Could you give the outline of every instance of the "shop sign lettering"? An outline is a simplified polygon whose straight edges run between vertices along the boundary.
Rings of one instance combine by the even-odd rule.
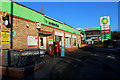
[[[47,24],[54,26],[59,27],[59,25],[52,22],[50,22],[45,19],[44,18],[44,22]]]

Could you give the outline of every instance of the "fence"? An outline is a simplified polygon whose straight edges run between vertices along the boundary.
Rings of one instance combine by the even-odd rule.
[[[28,66],[33,65],[35,65],[41,63],[41,64],[45,62],[43,56],[44,54],[45,56],[46,51],[44,50],[42,50],[38,48],[34,49],[2,49],[3,56],[3,60],[2,58],[3,62],[2,66],[17,67],[19,68]]]

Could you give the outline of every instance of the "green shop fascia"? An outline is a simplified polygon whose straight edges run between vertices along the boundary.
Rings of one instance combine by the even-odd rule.
[[[80,34],[79,31],[61,22],[51,18],[47,16],[34,11],[22,6],[17,3],[13,2],[13,5],[11,8],[11,4],[12,2],[0,2],[1,6],[2,4],[2,9],[1,10],[2,12],[7,11],[8,14],[11,14],[11,9],[13,9],[13,15],[18,17],[22,18],[36,22],[40,22],[42,24],[50,26],[56,28],[66,31],[76,34],[80,35],[78,34]]]

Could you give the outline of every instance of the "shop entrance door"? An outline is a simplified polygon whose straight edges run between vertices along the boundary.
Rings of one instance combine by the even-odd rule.
[[[39,48],[42,49],[46,49],[46,37],[39,37]]]

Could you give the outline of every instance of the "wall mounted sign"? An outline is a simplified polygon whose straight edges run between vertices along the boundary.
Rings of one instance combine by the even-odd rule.
[[[74,35],[72,35],[72,38],[76,38],[76,36]]]
[[[16,34],[15,30],[12,30],[12,36],[14,37]]]
[[[49,25],[55,26],[58,27],[60,26],[54,23],[50,22],[49,21]]]
[[[65,37],[70,37],[71,39],[71,35],[66,33],[65,32]]]
[[[40,22],[36,22],[36,28],[39,29],[41,28],[41,23]]]
[[[48,40],[49,44],[53,44],[53,39],[50,39]]]
[[[38,42],[37,36],[28,36],[28,47],[37,47],[38,45],[37,41]]]
[[[60,28],[63,28],[62,24],[61,26],[60,24]]]
[[[1,44],[9,44],[10,42],[10,32],[8,31],[1,31]]]
[[[44,18],[44,22],[50,25],[54,26],[59,27],[59,25],[52,22],[48,21],[45,19]]]
[[[55,31],[55,35],[60,36],[64,36],[64,33],[63,32]]]

